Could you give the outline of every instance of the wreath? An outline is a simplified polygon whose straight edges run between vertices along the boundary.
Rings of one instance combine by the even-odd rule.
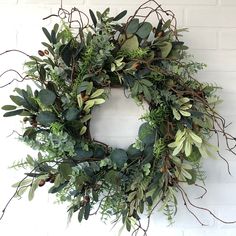
[[[116,222],[121,220],[128,230],[134,234],[142,229],[145,236],[149,227],[150,218],[156,209],[161,209],[172,224],[177,208],[177,193],[181,196],[186,208],[200,224],[205,225],[193,210],[198,209],[207,211],[218,220],[225,223],[235,223],[222,221],[213,212],[192,203],[185,190],[187,184],[203,190],[202,198],[207,191],[204,185],[205,175],[201,168],[202,157],[217,155],[225,161],[229,169],[229,164],[219,151],[220,136],[222,135],[229,151],[235,155],[235,138],[226,131],[227,125],[224,118],[214,109],[220,100],[216,93],[218,86],[197,81],[194,77],[197,72],[205,67],[205,64],[195,62],[187,52],[188,47],[180,40],[181,32],[186,29],[178,29],[174,12],[165,10],[156,1],[150,0],[143,4],[123,23],[117,23],[127,14],[126,10],[114,17],[109,17],[109,8],[102,12],[88,11],[93,23],[89,23],[89,16],[74,7],[70,12],[60,7],[58,13],[45,18],[58,16],[61,20],[61,24],[55,24],[52,30],[42,29],[48,41],[41,44],[45,47],[38,51],[39,56],[32,56],[18,50],[7,50],[0,55],[15,51],[22,53],[28,57],[28,61],[24,64],[26,69],[23,75],[18,73],[22,80],[34,81],[38,88],[32,89],[28,84],[26,89],[16,88],[15,95],[9,96],[15,105],[6,105],[1,108],[6,111],[5,117],[18,115],[23,116],[24,130],[19,139],[39,152],[36,158],[29,155],[23,160],[13,163],[13,168],[25,168],[27,172],[22,180],[15,184],[16,190],[13,196],[20,197],[26,190],[31,201],[37,188],[46,185],[50,186],[49,193],[55,194],[58,201],[67,203],[69,216],[77,213],[79,222],[100,211],[103,220],[112,219]],[[114,87],[122,87],[125,96],[132,97],[138,105],[148,102],[149,111],[142,117],[143,123],[140,127],[137,139],[127,150],[111,147],[91,137],[89,125],[92,117],[92,110],[109,99],[109,90]],[[144,229],[139,218],[143,213],[147,215],[148,223]],[[216,134],[217,144],[213,145],[208,142],[212,134]],[[148,21],[150,16],[156,16],[154,26]],[[3,215],[12,198],[3,210]]]

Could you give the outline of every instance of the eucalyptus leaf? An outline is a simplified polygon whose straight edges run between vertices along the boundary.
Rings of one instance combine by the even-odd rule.
[[[123,50],[132,51],[137,50],[139,46],[139,44],[137,36],[134,35],[125,40],[125,42],[123,43],[121,47]]]
[[[41,125],[48,126],[57,120],[57,118],[55,114],[49,111],[43,111],[39,113],[36,118],[37,122],[39,122]]]
[[[75,120],[77,119],[80,112],[77,108],[73,107],[70,108],[66,111],[65,116],[66,120],[70,121]]]
[[[135,18],[137,19],[132,19],[128,24],[126,31],[127,34],[132,34],[136,33],[139,27],[139,19]]]
[[[112,161],[116,164],[118,168],[122,168],[128,159],[127,153],[122,149],[114,149],[111,154],[110,157]]]
[[[169,42],[162,42],[162,43],[158,45],[161,51],[162,55],[163,58],[169,57],[168,56],[170,53],[172,49],[172,44]]]
[[[152,30],[152,28],[153,28],[151,23],[147,22],[144,22],[140,24],[138,29],[136,33],[136,35],[137,35],[141,38],[143,39],[148,37]]]

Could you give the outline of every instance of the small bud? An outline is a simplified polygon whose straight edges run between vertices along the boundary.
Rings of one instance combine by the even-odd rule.
[[[41,187],[45,185],[46,182],[43,178],[41,181],[40,179],[38,186]]]
[[[44,54],[47,55],[49,55],[49,51],[48,50],[44,50]]]
[[[43,51],[42,50],[38,50],[38,54],[41,56],[44,56],[45,55]]]

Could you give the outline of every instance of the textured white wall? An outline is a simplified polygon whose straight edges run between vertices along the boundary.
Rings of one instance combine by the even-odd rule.
[[[206,70],[198,75],[200,81],[215,82],[223,87],[221,94],[225,102],[219,107],[219,111],[230,121],[234,122],[229,131],[236,134],[236,23],[236,0],[159,0],[159,3],[175,12],[180,26],[189,28],[189,33],[184,34],[184,39],[190,47],[191,53],[201,62],[205,62],[208,66]],[[4,219],[0,224],[0,234],[4,235],[37,236],[92,235],[96,234],[111,235],[117,235],[118,228],[111,232],[111,225],[103,225],[98,217],[81,225],[74,219],[67,229],[66,222],[66,206],[53,205],[54,198],[47,195],[46,191],[39,191],[33,203],[26,200],[14,201],[8,210]],[[57,10],[60,4],[60,0],[0,0],[0,27],[1,31],[0,44],[0,52],[14,48],[21,49],[30,54],[36,53],[40,47],[40,42],[44,39],[40,27],[51,25],[51,20],[43,22],[42,18]],[[227,154],[233,176],[228,176],[225,164],[220,160],[204,160],[204,167],[208,177],[206,183],[209,192],[204,199],[195,201],[200,205],[206,206],[219,216],[227,220],[236,220],[236,158]],[[166,227],[167,223],[162,215],[158,213],[153,219],[149,235],[184,236],[236,236],[236,225],[224,225],[212,219],[209,214],[200,213],[201,218],[210,226],[202,228],[185,210],[183,204],[180,199],[179,209],[176,219],[176,224],[171,227]],[[7,168],[16,159],[24,158],[26,153],[32,152],[12,137],[7,138],[11,129],[19,129],[19,120],[15,118],[3,119],[0,111],[0,187],[1,191],[0,198],[0,209],[11,195],[14,190],[9,186],[18,180],[21,175]],[[109,6],[114,14],[124,9],[128,9],[130,13],[144,1],[137,0],[64,0],[64,5],[70,7],[75,6],[83,10],[92,9],[103,9]],[[0,57],[0,74],[4,69],[12,67],[20,69],[25,58],[13,53],[8,56]],[[4,90],[0,90],[0,106],[7,103],[9,94],[18,85],[16,83]],[[199,192],[188,189],[193,198],[198,196]],[[4,78],[5,82],[17,76],[13,74]],[[4,83],[2,77],[0,84]],[[125,134],[123,129],[121,135]]]

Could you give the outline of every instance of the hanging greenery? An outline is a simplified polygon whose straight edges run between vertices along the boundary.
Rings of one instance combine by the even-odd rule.
[[[227,162],[219,150],[219,136],[223,136],[229,152],[235,154],[235,138],[226,131],[227,126],[225,120],[215,109],[220,100],[216,93],[218,86],[197,81],[194,77],[197,72],[205,67],[205,64],[194,62],[189,54],[180,34],[184,29],[177,29],[175,14],[171,11],[163,9],[160,4],[150,0],[140,6],[132,16],[128,17],[125,23],[118,22],[126,16],[126,10],[114,17],[109,16],[109,8],[102,12],[89,11],[91,22],[86,14],[75,8],[69,12],[61,7],[56,15],[52,15],[46,18],[57,16],[62,20],[60,24],[55,24],[52,30],[42,28],[47,40],[38,52],[39,56],[32,56],[20,51],[28,57],[23,76],[19,75],[22,80],[31,80],[38,86],[34,91],[28,84],[25,89],[16,88],[14,95],[9,96],[14,104],[2,106],[6,112],[3,117],[19,116],[23,117],[24,131],[18,138],[39,153],[35,158],[29,155],[23,160],[15,162],[13,168],[25,168],[27,172],[25,177],[13,186],[17,188],[14,196],[18,197],[28,190],[29,200],[33,199],[36,189],[45,185],[50,186],[49,193],[54,194],[59,202],[67,202],[69,217],[76,213],[80,222],[99,212],[104,220],[122,221],[126,228],[134,234],[141,230],[146,236],[153,211],[162,210],[171,223],[177,211],[177,193],[181,196],[187,210],[203,225],[203,221],[193,212],[196,208],[208,212],[217,219],[225,223],[234,223],[221,220],[209,210],[198,206],[192,203],[185,190],[190,185],[201,188],[205,196],[206,190],[200,183],[204,183],[205,175],[201,168],[202,157],[218,156]],[[126,96],[133,98],[139,106],[147,102],[150,110],[142,117],[143,123],[140,127],[137,139],[126,149],[114,148],[91,137],[89,125],[94,108],[106,102],[109,97],[109,90],[114,87],[123,88]],[[148,223],[145,228],[141,224],[140,217],[143,213],[147,215]],[[217,135],[217,144],[213,145],[208,142],[213,133]],[[0,54],[2,55],[17,50],[11,50]],[[148,20],[152,16],[152,25]]]

